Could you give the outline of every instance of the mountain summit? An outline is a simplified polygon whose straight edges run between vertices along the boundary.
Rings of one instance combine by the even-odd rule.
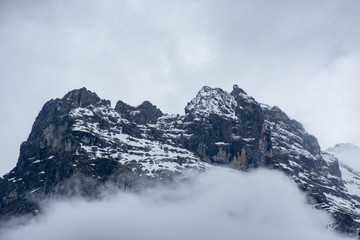
[[[44,105],[34,123],[28,139],[21,144],[19,157],[16,167],[0,180],[0,217],[4,219],[25,214],[35,215],[42,211],[36,198],[80,195],[88,197],[97,197],[103,188],[109,183],[127,191],[137,191],[146,186],[162,182],[167,182],[180,175],[186,176],[188,171],[197,172],[205,171],[215,165],[226,166],[245,171],[260,167],[276,169],[288,175],[308,197],[309,203],[318,208],[329,212],[333,218],[333,228],[343,232],[352,233],[360,226],[360,198],[348,189],[337,158],[329,153],[321,151],[317,139],[308,133],[300,123],[290,118],[279,108],[259,103],[235,84],[231,93],[225,91],[219,88],[203,87],[196,96],[185,106],[185,114],[170,115],[164,113],[148,101],[134,107],[119,100],[114,109],[108,100],[101,99],[98,95],[84,88],[71,91],[60,99],[51,100]]]

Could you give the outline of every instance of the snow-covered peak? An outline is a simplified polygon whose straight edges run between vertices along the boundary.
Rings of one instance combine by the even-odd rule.
[[[341,163],[345,164],[350,167],[357,171],[360,171],[360,147],[357,146],[353,144],[347,143],[336,144],[335,146],[328,149],[326,151],[337,157]]]
[[[329,151],[334,152],[353,151],[360,151],[360,147],[357,146],[351,143],[339,143],[334,146],[335,147],[331,147],[327,150]]]
[[[360,196],[360,149],[358,146],[348,143],[340,143],[330,148],[326,151],[336,157],[339,161],[340,170],[342,175],[342,179],[345,186],[349,195]]]
[[[212,88],[205,85],[198,93],[196,97],[188,103],[184,112],[196,115],[204,116],[206,117],[212,114],[220,115],[229,118],[236,119],[235,112],[235,108],[237,105],[235,98],[229,93],[219,88]]]
[[[327,164],[331,164],[339,162],[338,161],[338,159],[333,155],[328,152],[323,152],[321,153],[323,158],[327,163]]]

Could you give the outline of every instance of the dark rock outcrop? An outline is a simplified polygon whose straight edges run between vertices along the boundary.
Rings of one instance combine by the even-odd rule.
[[[162,116],[164,114],[159,109],[148,101],[145,101],[138,106],[137,107],[133,107],[121,101],[118,101],[115,107],[115,111],[116,111],[121,114],[122,117],[128,120],[137,124],[139,124],[144,125],[149,123],[154,124],[156,123],[158,118]]]

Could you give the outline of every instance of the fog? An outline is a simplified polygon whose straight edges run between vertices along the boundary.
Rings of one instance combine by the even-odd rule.
[[[109,240],[116,239],[165,239],[205,239],[209,240],[228,239],[272,239],[276,240],[303,239],[343,239],[325,227],[331,222],[329,216],[324,213],[310,207],[306,202],[305,197],[287,177],[277,171],[265,170],[258,170],[246,173],[220,168],[215,168],[206,173],[195,176],[189,181],[183,181],[170,186],[164,186],[148,189],[139,194],[120,192],[116,194],[108,194],[100,201],[88,201],[76,198],[71,200],[57,201],[47,206],[43,215],[30,221],[26,226],[11,228],[1,234],[0,238],[4,240],[35,240],[50,239],[54,240],[105,239]]]

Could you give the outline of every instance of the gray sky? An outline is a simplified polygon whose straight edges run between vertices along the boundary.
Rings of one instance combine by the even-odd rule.
[[[87,0],[63,1],[0,0],[0,77],[1,83],[0,106],[1,110],[0,141],[2,156],[0,160],[0,176],[14,167],[18,157],[20,144],[27,138],[34,120],[44,103],[52,98],[61,97],[74,88],[86,87],[114,104],[120,99],[132,105],[140,104],[144,100],[149,100],[166,113],[183,113],[184,108],[202,86],[220,87],[231,92],[232,84],[237,84],[259,101],[282,108],[289,116],[303,123],[308,132],[316,136],[324,149],[339,142],[350,142],[360,145],[360,132],[357,127],[360,116],[360,0],[272,0],[230,1],[212,0],[183,0],[179,1],[155,0],[107,0],[103,1]]]

